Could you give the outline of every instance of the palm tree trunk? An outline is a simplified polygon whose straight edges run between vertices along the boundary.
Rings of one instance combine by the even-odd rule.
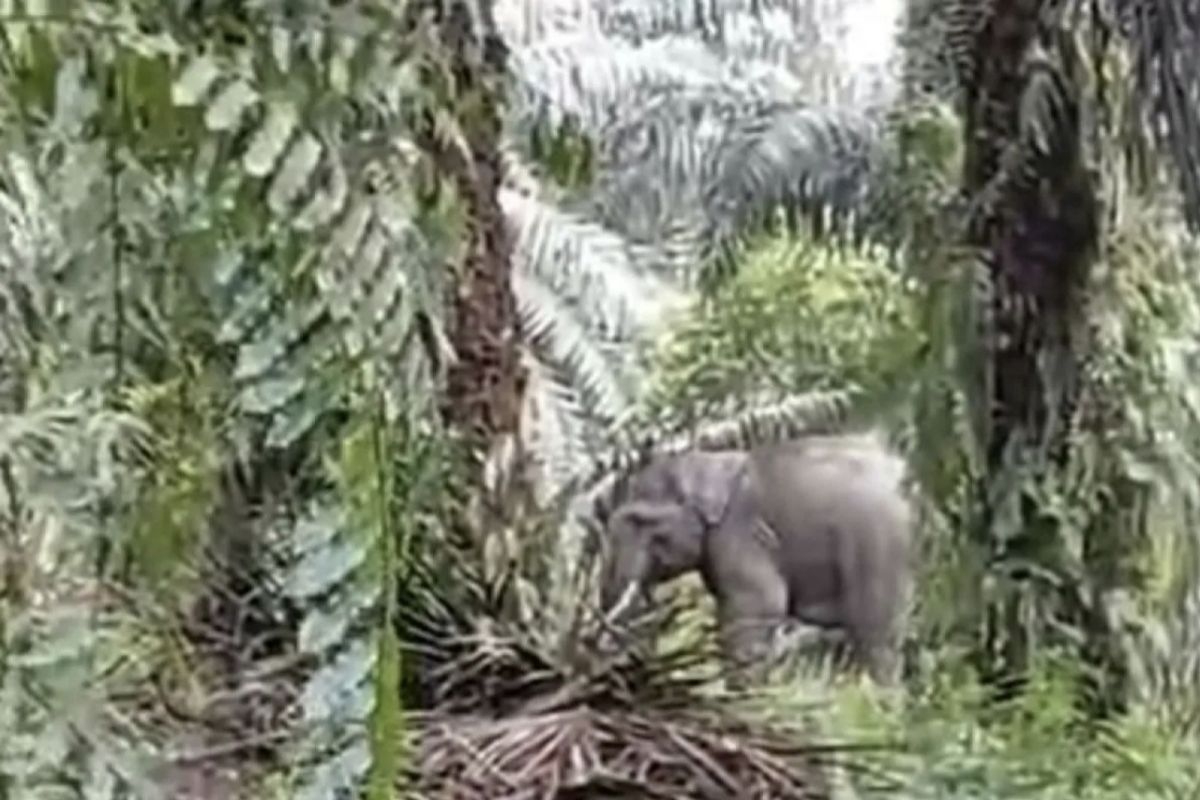
[[[452,319],[450,337],[456,359],[449,367],[442,413],[448,424],[466,436],[477,456],[484,455],[498,439],[517,432],[526,376],[519,359],[519,320],[512,285],[511,245],[497,194],[502,178],[499,152],[501,91],[498,85],[505,75],[505,52],[490,20],[489,3],[480,3],[480,19],[472,20],[466,2],[438,4],[446,12],[438,21],[441,42],[450,61],[455,85],[457,120],[466,142],[466,150],[438,143],[436,135],[427,140],[442,174],[451,179],[467,217],[467,239],[450,300]]]
[[[1080,586],[1068,586],[1065,592],[1046,588],[1021,562],[1041,567],[1038,554],[1055,550],[1046,540],[1059,532],[1037,515],[1028,496],[1005,498],[1016,505],[1016,524],[998,508],[1016,468],[1034,479],[1066,455],[1067,434],[1078,391],[1081,358],[1087,347],[1080,322],[1087,295],[1082,288],[1095,252],[1098,209],[1092,181],[1083,165],[1077,91],[1059,67],[1065,53],[1039,38],[1037,21],[1045,0],[1009,0],[1001,3],[980,3],[982,11],[966,83],[964,188],[976,204],[969,226],[969,242],[983,253],[991,284],[986,335],[990,358],[986,396],[991,403],[980,532],[1002,587],[986,610],[981,655],[996,677],[1017,678],[1026,671],[1032,650],[1048,630],[1051,617],[1079,626]],[[1033,89],[1033,78],[1055,81],[1053,93],[1061,100],[1047,144],[1036,146],[1028,132],[1031,112],[1023,101]],[[1030,57],[1038,45],[1060,60],[1037,67]]]

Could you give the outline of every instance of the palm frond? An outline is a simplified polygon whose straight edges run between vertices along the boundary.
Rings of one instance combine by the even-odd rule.
[[[1173,729],[1191,737],[1200,731],[1200,591],[1193,587],[1174,608],[1169,619],[1146,619],[1139,634],[1130,640],[1137,642],[1137,650],[1130,655],[1137,674],[1136,684],[1144,702]]]
[[[494,720],[431,718],[423,746],[423,757],[430,768],[420,783],[422,790],[436,796],[493,796],[502,791],[512,798],[535,798],[552,791],[564,798],[606,797],[677,798],[689,800],[718,796],[785,797],[819,800],[832,797],[821,767],[833,759],[826,748],[797,744],[793,738],[775,731],[755,734],[748,726],[726,720],[716,713],[674,712],[670,723],[645,712],[607,712],[581,707]],[[479,753],[487,754],[489,770],[477,769]],[[740,744],[734,749],[726,744],[735,736]]]
[[[542,502],[548,502],[565,489],[577,469],[581,455],[592,450],[601,427],[585,410],[583,402],[571,382],[570,378],[552,364],[535,357],[526,358],[529,374],[527,404],[529,417],[525,428],[530,431],[528,443],[536,461],[540,474],[534,485]]]
[[[498,30],[508,44],[517,49],[557,35],[570,32],[596,33],[599,29],[599,15],[603,9],[593,0],[541,0],[535,3],[524,0],[500,0],[494,4],[493,12]]]
[[[618,368],[595,344],[593,336],[574,320],[572,314],[559,303],[557,296],[530,276],[514,275],[514,286],[518,294],[518,305],[524,331],[536,352],[544,354],[545,360],[558,365],[570,374],[591,412],[601,419],[614,419],[627,409],[629,402],[628,391],[620,384]]]
[[[636,111],[609,128],[598,145],[599,175],[586,200],[589,210],[607,225],[638,242],[652,242],[689,217],[695,217],[702,230],[704,215],[710,210],[705,204],[705,190],[716,181],[730,151],[730,145],[759,134],[767,123],[763,120],[785,104],[760,86],[744,81],[725,81],[718,85],[663,93],[647,99]]]
[[[776,443],[814,434],[837,430],[843,422],[856,394],[853,390],[817,391],[790,396],[776,402],[755,404],[747,398],[738,398],[738,404],[748,408],[728,418],[711,421],[697,425],[693,432],[675,439],[666,449],[693,447],[707,450],[746,449],[759,445]]]
[[[601,148],[602,171],[586,202],[599,220],[641,245],[652,246],[678,231],[700,259],[724,250],[781,212],[791,221],[805,220],[828,232],[861,229],[881,179],[878,125],[870,118],[844,109],[807,107],[725,88],[664,96],[647,105],[644,113],[613,129],[609,143]]]
[[[1120,27],[1132,46],[1136,87],[1133,96],[1138,126],[1130,132],[1136,136],[1147,135],[1157,141],[1168,153],[1175,168],[1188,223],[1192,230],[1200,230],[1200,7],[1192,0],[1168,0],[1152,3],[1145,0],[1116,0],[1115,5]]]
[[[870,197],[876,126],[868,119],[851,111],[787,108],[758,123],[762,128],[734,138],[730,152],[706,192],[706,207],[713,222],[713,242],[718,247],[778,209],[794,219],[808,218],[820,226],[834,229],[851,225]]]
[[[713,85],[721,78],[721,67],[712,54],[696,43],[682,39],[669,39],[636,47],[586,33],[569,33],[516,50],[511,57],[511,70],[516,83],[512,95],[518,125],[539,123],[557,127],[567,118],[575,119],[585,133],[597,135],[630,110],[638,108],[640,100],[661,92],[683,87]]]
[[[594,222],[506,189],[500,196],[514,236],[514,265],[517,270],[561,296],[563,302],[576,306],[588,329],[605,339],[615,340],[626,339],[658,321],[663,312],[679,302],[679,295],[669,284],[648,274],[640,267],[624,239]]]

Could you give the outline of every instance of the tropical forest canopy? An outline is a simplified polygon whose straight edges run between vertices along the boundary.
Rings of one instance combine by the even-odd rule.
[[[1200,2],[1196,0],[705,0],[410,0],[406,1],[0,0],[0,800],[35,798],[650,797],[1187,798],[1200,780],[1200,159]],[[817,658],[796,658],[752,691],[728,688],[716,672],[710,599],[692,582],[663,588],[649,643],[615,654],[597,648],[595,491],[651,452],[748,447],[823,432],[876,430],[904,459],[916,512],[913,594],[899,685],[883,687]]]

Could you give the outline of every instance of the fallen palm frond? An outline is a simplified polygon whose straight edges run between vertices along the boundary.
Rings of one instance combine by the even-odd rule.
[[[504,715],[546,711],[586,702],[599,707],[630,707],[650,697],[660,705],[686,704],[690,691],[712,678],[715,650],[709,629],[648,651],[645,638],[634,637],[638,645],[620,649],[599,644],[613,633],[586,600],[587,587],[578,587],[578,596],[560,601],[581,610],[565,627],[553,628],[556,610],[546,605],[539,610],[515,609],[516,581],[503,580],[466,597],[446,597],[445,578],[417,567],[399,609],[405,650],[416,670],[422,707],[445,713]],[[634,629],[641,631],[683,628],[688,621],[681,619],[694,611],[678,596],[634,622]],[[462,587],[479,578],[460,578],[453,584]]]
[[[431,717],[423,721],[418,792],[421,797],[522,800],[526,798],[684,798],[702,800],[725,798],[825,798],[830,796],[820,765],[827,755],[822,748],[799,745],[794,737],[760,734],[717,713],[600,710],[585,706],[555,712],[491,719],[474,716]]]
[[[108,587],[123,609],[135,619],[128,644],[138,652],[108,694],[111,716],[122,720],[138,741],[152,744],[155,755],[152,775],[158,795],[188,800],[220,796],[234,798],[253,796],[256,781],[279,763],[295,733],[297,703],[305,677],[312,670],[308,658],[294,648],[295,619],[277,591],[256,564],[235,562],[207,547],[189,568],[180,568],[180,577],[201,587],[191,602],[176,605],[114,585]]]

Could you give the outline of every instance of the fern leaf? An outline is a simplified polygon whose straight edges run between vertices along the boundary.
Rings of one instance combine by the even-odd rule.
[[[330,759],[322,761],[314,770],[310,782],[301,787],[295,796],[299,800],[325,800],[356,791],[371,762],[371,754],[367,743],[362,740],[356,740]]]
[[[269,415],[281,410],[301,397],[306,387],[306,377],[299,374],[266,377],[253,382],[241,392],[239,406],[248,414]]]
[[[373,208],[369,201],[360,200],[346,213],[338,227],[334,232],[331,244],[339,256],[347,259],[352,257],[357,249],[372,219]]]
[[[255,134],[243,158],[243,162],[249,175],[261,178],[269,174],[282,153],[298,124],[298,113],[293,103],[285,100],[277,100],[268,103],[265,120]]]
[[[337,721],[356,718],[363,719],[368,708],[355,707],[374,665],[376,653],[370,642],[361,639],[353,642],[330,662],[314,673],[305,686],[299,701],[306,721],[311,723]]]
[[[617,379],[615,370],[605,355],[594,346],[589,335],[558,302],[555,295],[528,276],[514,275],[514,290],[517,295],[523,328],[535,348],[546,353],[550,359],[572,373],[573,381],[587,398],[592,412],[603,418],[616,417],[628,407],[628,397]]]
[[[350,194],[346,172],[337,153],[327,151],[328,177],[327,184],[313,193],[308,202],[299,212],[293,224],[301,231],[312,231],[329,224],[344,208]]]
[[[325,593],[348,576],[363,563],[367,556],[367,549],[360,543],[349,541],[343,541],[329,547],[321,548],[310,553],[293,568],[285,590],[288,596],[298,599],[306,599]]]
[[[258,102],[259,94],[244,80],[236,78],[224,86],[214,97],[205,114],[205,123],[210,131],[225,131],[232,130],[240,124],[244,114]]]
[[[302,652],[320,655],[347,640],[350,627],[360,622],[365,612],[381,599],[378,591],[372,591],[356,584],[351,584],[337,591],[327,605],[314,605],[304,617],[297,635],[297,645]]]
[[[272,211],[281,216],[288,212],[291,201],[296,197],[306,184],[316,168],[322,153],[322,148],[318,140],[309,133],[302,133],[289,149],[271,184],[268,196],[268,204]]]
[[[191,60],[172,86],[171,94],[172,100],[176,105],[187,107],[196,105],[201,101],[220,75],[220,70],[212,56],[202,55]]]

